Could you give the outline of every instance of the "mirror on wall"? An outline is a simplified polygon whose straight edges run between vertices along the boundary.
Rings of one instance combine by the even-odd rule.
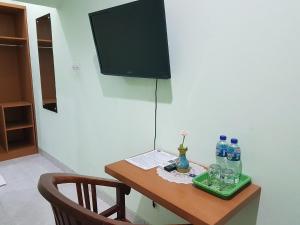
[[[50,14],[49,13],[46,15],[36,19],[37,35],[38,44],[39,62],[40,67],[41,85],[42,92],[43,108],[44,108],[57,113],[57,102],[56,93],[55,76],[54,63],[52,43],[51,19]]]

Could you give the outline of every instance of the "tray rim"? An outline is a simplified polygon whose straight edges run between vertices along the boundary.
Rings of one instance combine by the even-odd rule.
[[[192,179],[193,184],[198,188],[213,195],[223,199],[229,199],[249,185],[252,181],[251,177],[245,174],[243,174],[241,175],[246,177],[245,181],[242,182],[241,181],[239,186],[235,186],[230,193],[222,193],[221,191],[210,188],[206,185],[205,185],[201,182],[197,181],[197,178],[207,176],[207,173],[209,172],[205,172]]]

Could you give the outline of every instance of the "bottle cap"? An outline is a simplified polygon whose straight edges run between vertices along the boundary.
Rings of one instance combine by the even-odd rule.
[[[221,135],[220,138],[220,140],[226,140],[228,138],[224,135]]]
[[[234,138],[232,138],[231,141],[232,144],[237,144],[238,143],[238,139]]]

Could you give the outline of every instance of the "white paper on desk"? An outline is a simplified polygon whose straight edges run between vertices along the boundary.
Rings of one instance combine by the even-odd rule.
[[[152,150],[154,151],[150,151],[127,159],[125,160],[136,166],[145,170],[151,169],[165,163],[170,160],[174,160],[178,157],[176,156],[163,151],[157,150]]]

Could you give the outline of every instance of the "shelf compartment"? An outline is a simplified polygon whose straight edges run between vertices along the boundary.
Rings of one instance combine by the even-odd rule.
[[[29,83],[31,78],[30,71],[28,67],[29,59],[28,55],[26,53],[28,50],[27,44],[21,47],[14,45],[0,45],[0,102],[11,102],[20,101],[24,100],[31,101],[32,97],[27,97],[27,93],[29,93]]]
[[[22,38],[26,38],[27,34],[26,30],[24,26],[26,17],[25,16],[25,10],[23,9],[17,9],[9,7],[1,6],[0,9],[1,9],[0,14],[0,36],[17,37]]]
[[[34,133],[34,129],[32,128],[23,128],[25,129],[13,130],[7,131],[8,150],[8,151],[12,151],[22,149],[26,147],[34,146],[35,144]]]
[[[52,40],[51,22],[50,14],[46,15],[37,19],[36,22],[37,30],[37,34],[38,40]]]
[[[32,109],[31,105],[25,105],[20,106],[10,107],[5,108],[4,106],[4,113],[6,129],[7,131],[20,129],[33,127],[33,118]]]

